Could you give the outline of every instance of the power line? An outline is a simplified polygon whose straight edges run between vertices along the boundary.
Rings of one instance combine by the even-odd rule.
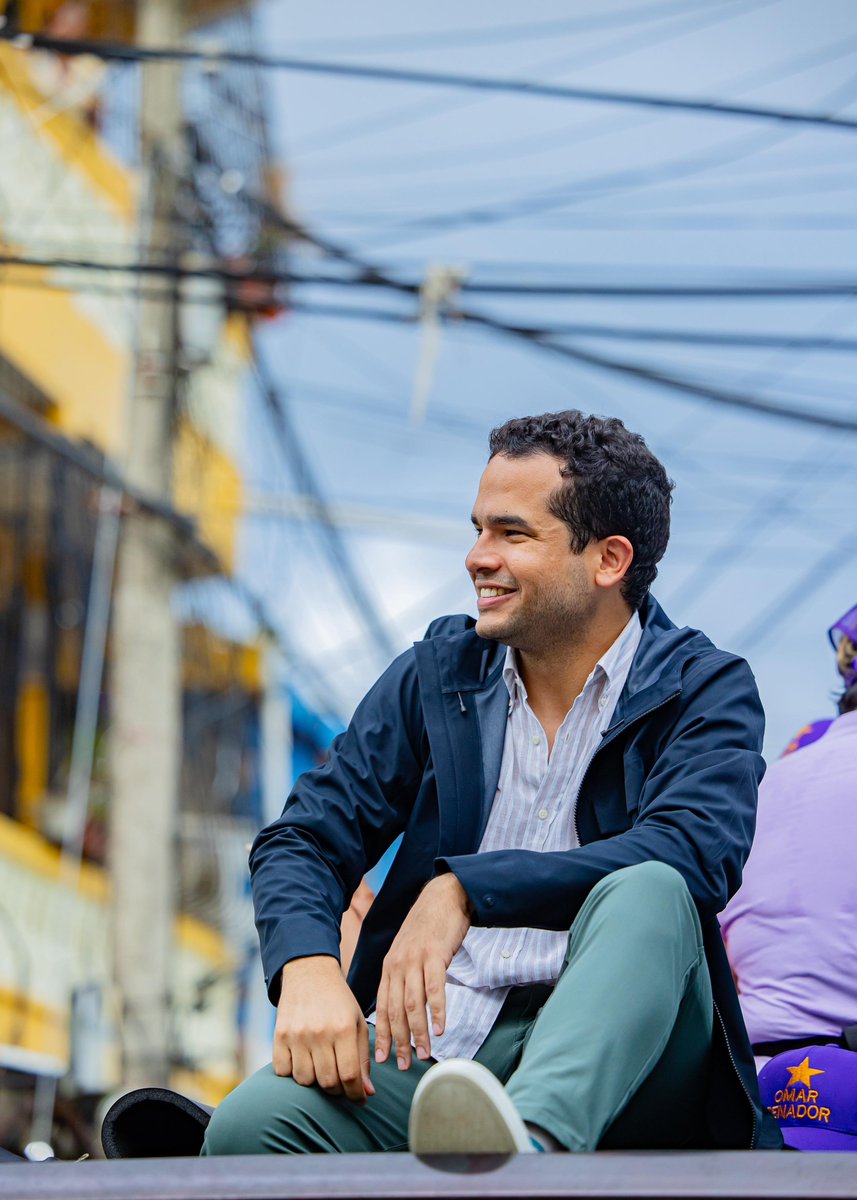
[[[411,427],[401,395],[388,399],[383,395],[360,391],[352,388],[304,379],[294,379],[290,385],[296,403],[309,405],[314,408],[320,404],[338,411],[342,416],[363,423],[367,415],[378,417],[389,427],[399,424],[404,429]],[[765,474],[793,464],[789,461],[769,455],[747,455],[738,450],[731,450],[727,453],[708,452],[701,458],[687,459],[694,476],[711,473],[716,460],[718,476],[732,472],[736,477],[730,488],[739,484],[758,483],[760,488],[765,487]],[[432,433],[455,438],[469,439],[475,436],[484,439],[486,425],[459,412],[432,404],[426,415],[426,425]],[[837,467],[824,458],[820,457],[807,465],[807,469],[825,469],[828,473],[845,474],[851,469],[844,464]],[[718,485],[716,495],[722,496],[722,480]]]
[[[857,130],[857,118],[840,117],[827,113],[730,103],[726,101],[685,99],[662,95],[575,87],[509,78],[480,77],[440,72],[301,59],[288,56],[270,57],[254,53],[210,51],[177,47],[147,48],[94,39],[62,39],[36,34],[15,37],[10,43],[21,49],[38,49],[65,55],[90,54],[109,60],[128,62],[196,62],[212,67],[229,64],[377,81],[520,95],[530,97],[697,113],[714,116],[815,127],[852,132]]]
[[[540,326],[515,326],[518,333],[533,340],[563,336],[575,336],[584,338],[655,343],[723,346],[735,348],[759,348],[838,353],[857,353],[857,339],[820,336],[786,335],[758,335],[729,332],[712,333],[665,329],[653,329],[582,324]],[[415,327],[418,323],[418,316],[385,309],[306,303],[290,300],[287,307],[290,312],[340,320],[349,319],[380,322]],[[87,281],[75,284],[75,291],[121,299],[127,298],[130,289]],[[14,280],[6,286],[68,291],[68,285],[45,279],[31,280]],[[147,299],[159,299],[173,294],[170,288],[143,288],[141,292]],[[189,301],[194,306],[203,305],[222,306],[222,296],[204,296]],[[461,318],[454,312],[441,318],[454,328]],[[233,309],[251,312],[256,311],[253,304],[243,305],[232,303]]]
[[[507,139],[485,145],[484,141],[431,155],[424,153],[372,159],[365,156],[344,165],[352,173],[372,174],[374,178],[388,171],[397,174],[439,170],[464,164],[502,160],[539,153],[558,144],[575,146],[616,130],[625,131],[629,125],[614,120],[589,123],[581,128],[578,124],[567,125],[539,135],[530,132],[523,138]],[[857,38],[839,39],[813,51],[786,59],[761,72],[746,73],[720,84],[718,89],[740,94],[774,81],[779,82],[794,75],[854,53],[857,48]],[[302,153],[302,159],[328,147],[329,136],[334,136],[333,145],[340,144],[336,136],[341,132],[351,141],[356,133],[376,132],[378,121],[364,129],[359,122],[352,121],[308,142],[305,150],[302,142],[291,149]],[[384,130],[400,125],[401,109],[392,114],[385,110],[388,122],[383,125]],[[549,64],[540,63],[528,69],[540,73],[557,65],[557,59],[551,59]],[[336,163],[336,177],[342,177],[344,164]],[[421,105],[427,115],[436,110]],[[323,172],[310,170],[311,177],[317,177]]]
[[[482,314],[456,310],[455,317],[500,333],[504,333],[583,364],[663,386],[681,393],[763,414],[844,431],[853,431],[857,426],[847,418],[795,409],[743,393],[714,387],[697,381],[655,370],[642,364],[613,359],[550,340],[526,327],[512,325]],[[462,290],[492,294],[558,295],[693,296],[767,297],[788,295],[853,294],[857,288],[851,283],[832,285],[835,291],[819,291],[818,285],[782,288],[768,284],[736,287],[732,285],[717,288],[637,287],[549,285],[546,289],[525,285],[465,284]],[[248,196],[249,202],[262,204],[270,210],[273,220],[361,273],[356,278],[344,279],[329,277],[311,279],[291,274],[287,281],[320,283],[338,286],[370,285],[387,287],[402,294],[416,295],[420,285],[395,279],[350,250],[322,238],[286,219],[272,206]],[[211,273],[235,277],[235,272],[223,272],[222,268],[196,269],[204,275]],[[276,273],[254,272],[254,278],[276,280]],[[105,264],[93,263],[94,269],[105,269]],[[183,270],[170,265],[166,273]]]
[[[785,465],[772,484],[768,484],[757,499],[749,519],[743,520],[735,531],[726,536],[705,557],[679,589],[678,604],[681,597],[691,595],[698,585],[703,585],[724,564],[731,563],[744,554],[774,520],[787,513],[794,519],[803,515],[799,505],[796,510],[793,501],[798,492],[806,486],[808,474],[813,470],[812,454],[804,454],[800,461]],[[757,389],[773,383],[782,389],[783,379],[794,367],[794,358],[778,370],[775,360],[770,369],[752,373],[744,382]],[[822,488],[836,473],[837,467],[844,465],[840,456],[838,463],[835,454],[824,468]],[[822,449],[826,443],[822,441],[819,445]]]
[[[305,681],[304,686],[314,693],[320,710],[341,718],[342,704],[328,688],[325,674],[318,670],[307,660],[289,635],[271,619],[263,602],[244,581],[237,577],[223,576],[232,591],[245,603],[260,629],[277,643],[284,653],[288,667]]]
[[[327,51],[342,49],[383,53],[387,50],[437,48],[479,44],[494,44],[511,41],[516,43],[569,33],[581,33],[656,20],[675,12],[686,12],[686,0],[671,0],[671,2],[615,10],[600,15],[502,26],[474,27],[450,31],[427,31],[382,37],[366,37],[337,40],[304,39],[293,44],[293,48],[303,51],[321,48]]]
[[[741,363],[739,369],[725,364],[719,351],[716,356],[695,358],[691,364],[694,378],[707,379],[712,371],[719,385],[728,388],[749,389],[756,395],[773,396],[771,388],[776,387],[776,398],[779,403],[813,404],[824,399],[833,400],[844,411],[857,412],[857,398],[854,393],[853,372],[846,367],[846,373],[838,379],[818,379],[815,364],[809,375],[798,369],[806,354],[805,348],[791,346],[786,338],[786,344],[776,348],[784,356],[788,351],[786,370],[771,381],[756,377],[756,363]]]
[[[639,363],[609,357],[552,340],[539,330],[509,323],[485,314],[457,308],[454,313],[456,319],[498,334],[503,334],[576,362],[647,383],[655,384],[676,392],[762,415],[847,432],[857,432],[857,420],[830,414],[784,406],[749,393],[721,388],[700,381],[658,370]],[[857,285],[834,285],[833,290],[801,289],[772,290],[767,287],[736,292],[734,287],[713,290],[693,289],[612,289],[594,288],[550,293],[592,295],[614,294],[631,295],[738,295],[787,296],[852,295],[857,292]],[[235,274],[219,268],[193,268],[186,270],[175,265],[145,264],[113,264],[60,260],[54,265],[91,267],[96,270],[114,270],[161,274],[236,278]],[[348,285],[367,283],[413,294],[419,288],[381,276],[376,268],[366,268],[372,272],[368,280],[350,280],[316,279],[310,281]],[[23,265],[51,265],[43,260],[15,260],[13,256],[0,256],[0,264],[9,259]],[[278,275],[266,272],[237,278],[277,279]],[[309,282],[306,278],[285,276],[298,281]],[[527,294],[545,294],[531,289],[526,289]]]
[[[271,381],[264,361],[259,352],[258,344],[254,344],[253,369],[260,391],[268,409],[281,447],[292,470],[299,490],[310,499],[318,517],[326,548],[337,578],[342,583],[386,665],[395,657],[397,650],[352,562],[350,554],[310,463],[301,446],[283,398]]]
[[[422,236],[430,236],[438,232],[497,224],[530,216],[539,216],[618,192],[623,195],[630,190],[655,186],[703,172],[737,161],[793,134],[791,127],[774,139],[768,134],[731,139],[719,152],[706,151],[683,156],[655,166],[624,168],[606,173],[570,186],[567,182],[496,203],[482,204],[452,212],[434,213],[403,221],[391,229],[391,235],[373,243],[365,243],[363,247],[386,249],[399,242],[411,242]]]
[[[301,223],[285,215],[279,207],[266,198],[262,198],[242,189],[238,194],[241,200],[272,223],[276,227],[293,237],[307,242],[323,252],[328,258],[358,266],[363,273],[376,277],[375,269],[365,262],[358,263],[351,252],[326,236],[310,231]],[[193,149],[198,162],[202,165],[221,169],[217,156],[198,127],[193,127]]]
[[[247,202],[263,212],[276,226],[323,251],[326,255],[347,264],[358,272],[361,281],[391,288],[403,294],[414,294],[414,285],[401,282],[393,278],[383,269],[367,261],[359,254],[337,242],[311,231],[301,224],[283,215],[277,207],[248,193],[243,195]],[[200,154],[207,155],[204,139],[197,138],[197,147]],[[826,98],[832,101],[840,97],[842,89],[837,88]],[[474,285],[465,283],[462,290],[470,290]],[[780,140],[791,135],[787,133],[772,140]],[[747,298],[744,290],[739,298]],[[854,294],[849,288],[847,295]]]
[[[731,535],[722,540],[709,551],[670,597],[670,606],[677,612],[683,611],[685,604],[693,600],[712,578],[717,578],[719,572],[735,564],[752,544],[751,538],[755,541],[772,526],[782,522],[784,511],[788,511],[801,492],[811,487],[816,494],[818,481],[812,472],[814,463],[816,473],[822,473],[824,478],[829,478],[831,463],[820,469],[816,462],[819,447],[814,444],[802,459],[788,464],[772,487],[768,486],[747,513],[741,515],[739,536]]]
[[[739,231],[810,231],[829,232],[850,231],[857,228],[857,219],[853,211],[822,214],[778,214],[740,215],[706,212],[683,213],[639,211],[627,212],[549,214],[537,223],[516,226],[516,233],[531,231],[551,232],[591,230],[602,231],[642,231],[665,230],[669,231],[686,230],[714,232]],[[353,222],[341,215],[323,214],[324,219],[336,220],[349,227],[384,226],[384,219],[371,218],[367,222],[361,214]],[[385,241],[384,246],[393,244]]]
[[[577,55],[555,55],[524,68],[528,74],[549,80],[558,69],[564,73],[573,66],[582,65],[588,69],[612,60],[620,54],[626,54],[655,44],[662,46],[680,33],[699,30],[746,13],[748,5],[743,4],[737,14],[729,4],[724,10],[716,11],[712,5],[704,13],[694,12],[689,26],[686,6],[680,12],[680,30],[673,23],[668,30],[659,29],[654,39],[649,34],[619,39]],[[345,122],[314,135],[310,144],[293,146],[292,151],[306,157],[338,145],[347,140],[351,145],[355,137],[388,131],[423,118],[433,118],[480,103],[485,98],[477,96],[448,101],[439,105],[436,100],[390,110],[389,106],[365,118]],[[749,5],[751,10],[781,0],[757,0]]]
[[[194,521],[163,501],[152,497],[130,484],[112,464],[84,446],[80,446],[53,430],[46,422],[21,408],[0,394],[0,417],[30,441],[72,464],[98,483],[113,489],[140,511],[165,522],[187,543],[206,569],[223,580],[242,600],[252,614],[261,632],[275,641],[283,648],[289,662],[297,666],[301,673],[312,681],[318,675],[268,615],[264,603],[245,582],[229,574],[214,550],[199,539]],[[335,711],[340,707],[336,703],[330,710]]]
[[[624,374],[686,394],[775,417],[849,432],[857,430],[857,423],[846,419],[796,409],[763,400],[747,394],[713,387],[697,380],[690,380],[653,370],[639,364],[618,361],[586,353],[579,348],[564,346],[545,340],[544,332],[523,327],[513,328],[498,322],[494,327],[496,332],[509,333],[524,340],[532,346],[548,350],[587,365]],[[783,348],[800,345],[793,339],[787,339]],[[445,426],[456,419],[444,417]],[[146,504],[145,500],[136,497],[142,508]],[[477,318],[478,324],[485,324],[485,318]]]
[[[701,199],[710,207],[726,204],[757,199],[778,200],[796,196],[810,196],[842,190],[853,191],[857,185],[851,162],[838,164],[814,178],[806,171],[798,178],[793,176],[798,167],[793,163],[778,169],[774,178],[755,181],[755,173],[745,172],[722,181],[697,180],[692,188],[646,195],[635,202],[632,210],[615,208],[564,212],[573,205],[591,203],[617,192],[624,199],[624,193],[688,177],[746,157],[747,148],[763,148],[755,136],[751,143],[742,138],[743,153],[717,159],[694,157],[675,160],[662,168],[616,172],[583,183],[579,193],[570,190],[567,182],[487,209],[473,208],[448,214],[454,228],[482,222],[481,213],[491,212],[485,223],[536,216],[553,219],[552,229],[558,220],[585,222],[594,219],[617,219],[626,224],[661,212],[671,220],[681,221],[686,205],[698,206]],[[386,208],[363,209],[365,194],[352,192],[351,210],[317,210],[316,218],[372,227],[392,227],[392,232],[419,226],[416,222],[447,220],[444,214],[414,216],[408,206],[409,195],[384,193]],[[728,212],[719,216],[755,215],[756,220],[796,214],[745,213]],[[489,193],[505,183],[507,176],[501,181],[480,182]],[[781,178],[785,168],[793,178]],[[424,189],[413,196],[423,199]],[[765,145],[772,145],[772,139],[765,138]],[[823,211],[817,215],[823,219],[827,214]]]
[[[611,340],[744,348],[795,349],[844,353],[857,353],[857,339],[818,336],[749,334],[736,331],[711,332],[580,323],[572,323],[528,328],[528,332],[534,336],[552,337],[571,336],[599,340]],[[365,306],[357,307],[290,301],[289,310],[296,313],[338,319],[364,320],[413,326],[418,323],[418,316]],[[453,325],[456,318],[454,311],[447,319]]]
[[[795,615],[810,596],[826,585],[844,568],[852,567],[857,548],[857,531],[851,529],[815,561],[808,565],[807,569],[759,614],[744,626],[730,641],[746,655],[775,632],[784,620]]]
[[[654,384],[673,391],[748,412],[841,431],[857,433],[857,419],[799,409],[781,405],[752,394],[720,388],[703,382],[665,372],[634,362],[611,358],[542,337],[534,337],[523,328],[509,325],[484,315],[472,313],[463,314],[464,319],[498,333],[509,334],[533,345],[574,361],[645,383]]]
[[[23,410],[0,393],[0,419],[11,425],[28,439],[73,465],[98,482],[112,488],[126,496],[136,508],[148,515],[167,521],[181,537],[190,543],[210,567],[217,561],[213,551],[198,540],[194,521],[184,516],[169,505],[130,484],[109,461],[101,459],[95,452],[71,442],[34,414]]]
[[[554,211],[605,193],[648,187],[710,170],[739,160],[794,136],[798,129],[792,125],[778,131],[731,139],[717,150],[682,156],[669,162],[650,167],[623,169],[606,173],[593,179],[583,181],[570,189],[566,183],[526,194],[515,199],[453,212],[426,215],[402,223],[399,233],[392,238],[386,237],[382,243],[386,247],[398,241],[413,241],[416,237],[430,235],[436,231],[494,224],[527,216]],[[855,80],[851,78],[825,95],[823,103],[838,106],[852,102],[855,91]]]
[[[658,370],[638,363],[612,358],[554,341],[540,333],[535,334],[531,328],[513,325],[481,313],[459,309],[453,314],[458,319],[494,332],[508,335],[568,359],[643,382],[655,384],[680,393],[761,415],[847,432],[857,432],[857,420],[832,414],[819,413],[781,405],[749,393],[716,387],[700,381]]]
[[[651,285],[647,284],[550,283],[524,284],[512,281],[489,282],[465,281],[458,290],[464,293],[490,296],[644,298],[651,299],[807,299],[857,295],[857,280],[843,279],[808,282]],[[241,270],[219,264],[190,266],[171,262],[113,262],[97,259],[5,254],[0,254],[0,266],[39,269],[78,269],[110,274],[145,275],[175,279],[209,278],[235,283],[254,281],[298,285],[342,287],[382,287],[404,295],[417,296],[421,290],[421,282],[396,279],[352,256],[343,256],[343,261],[361,268],[362,274],[349,277],[263,269]],[[466,318],[466,312],[456,310],[449,315]]]
[[[510,326],[502,322],[496,328],[528,340],[534,345],[545,343],[544,348],[567,353],[581,361],[582,350],[548,344],[549,340],[561,336],[653,343],[726,346],[739,349],[756,348],[839,353],[857,353],[857,339],[794,335],[758,335],[729,332],[711,333],[677,330],[642,329],[578,324],[534,327],[520,325]],[[417,327],[419,317],[383,309],[305,303],[289,300],[288,311],[334,319],[357,319]],[[88,281],[75,286],[77,291],[124,299],[129,291]],[[799,410],[764,401],[760,411],[817,423],[814,417],[801,416]],[[68,291],[68,286],[47,280],[24,280],[10,285]],[[697,392],[709,399],[715,398],[705,384],[693,379],[684,379],[681,390]],[[470,314],[453,312],[441,316],[452,328],[470,319]],[[173,294],[170,289],[144,288],[141,293],[151,300]],[[222,305],[222,297],[193,298],[192,305]],[[256,311],[255,305],[231,303],[232,309],[250,312]],[[630,372],[641,373],[649,369],[636,364],[625,364]],[[664,382],[669,376],[659,372],[656,378]],[[814,396],[822,394],[817,384],[813,389]],[[797,400],[807,398],[798,391]],[[833,398],[840,398],[841,393],[835,392]],[[726,391],[717,390],[721,398]],[[611,369],[620,369],[614,362]]]

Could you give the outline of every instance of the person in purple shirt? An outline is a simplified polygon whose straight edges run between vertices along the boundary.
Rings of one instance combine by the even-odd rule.
[[[857,670],[854,666],[854,655],[853,648],[857,641],[857,606],[855,606],[835,623],[828,632],[829,639],[837,653],[837,666],[845,682],[846,688],[857,679]],[[818,740],[826,733],[833,723],[834,718],[823,718],[803,726],[794,736],[782,753],[783,757],[807,746]]]
[[[853,859],[854,832],[857,827],[857,605],[830,630],[845,688],[838,705],[839,714],[823,737],[771,765],[760,787],[756,834],[740,888],[721,915],[721,926],[753,1050],[760,1059],[800,1046],[833,1042],[857,1050],[857,879]]]

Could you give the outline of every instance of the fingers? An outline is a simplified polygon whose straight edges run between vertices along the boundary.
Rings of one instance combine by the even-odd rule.
[[[442,960],[438,959],[427,962],[424,975],[426,997],[432,1019],[432,1031],[435,1036],[440,1036],[445,1030],[446,969]]]
[[[335,1045],[329,1043],[313,1046],[311,1056],[314,1079],[325,1092],[332,1095],[341,1095],[343,1091],[343,1084],[340,1078]]]
[[[399,1069],[408,1070],[412,1061],[412,1040],[418,1058],[423,1062],[431,1057],[431,1041],[426,1010],[427,1002],[427,979],[434,998],[433,1019],[439,1010],[441,1025],[435,1032],[442,1032],[442,1023],[445,1018],[445,968],[440,960],[424,967],[418,960],[404,968],[399,961],[385,963],[376,1010],[376,1062],[386,1061],[394,1044]]]
[[[290,1074],[299,1085],[308,1087],[316,1084],[330,1095],[341,1095],[344,1089],[340,1077],[336,1055],[333,1045],[319,1045],[311,1048],[305,1045],[296,1045],[291,1049],[292,1066]]]
[[[290,1076],[301,1086],[317,1085],[328,1094],[338,1096],[344,1094],[354,1101],[362,1102],[375,1091],[369,1080],[369,1037],[365,1019],[335,960],[325,955],[319,959],[294,960],[283,969],[283,979],[274,1039],[273,1064],[276,1075]]]
[[[287,1077],[292,1075],[292,1058],[290,1050],[283,1040],[277,1039],[274,1044],[273,1053],[273,1060],[272,1064],[276,1075],[283,1077]]]
[[[365,1096],[375,1095],[375,1088],[370,1078],[370,1051],[369,1030],[366,1020],[361,1016],[358,1026],[357,1034],[358,1052],[362,1083]]]
[[[409,1033],[408,1038],[409,1044],[412,1036],[418,1060],[427,1060],[431,1055],[431,1046],[426,1011],[426,994],[424,968],[417,967],[408,972],[404,987],[404,1007]]]
[[[430,881],[418,897],[385,957],[376,1015],[376,1062],[386,1062],[394,1045],[400,1070],[408,1070],[412,1061],[411,1036],[418,1056],[423,1061],[431,1057],[431,1035],[440,1036],[445,1028],[445,980],[447,967],[464,940],[470,925],[467,897],[458,880],[450,873]],[[426,1010],[427,1002],[431,1016],[431,1033]]]
[[[300,1045],[294,1045],[291,1050],[292,1064],[292,1076],[300,1086],[310,1086],[316,1079],[312,1056],[307,1047]]]
[[[333,1042],[293,1045],[291,1049],[282,1048],[274,1071],[279,1075],[291,1075],[300,1086],[317,1085],[329,1095],[346,1095],[350,1100],[360,1103],[364,1102],[367,1096],[376,1094],[369,1076],[369,1037],[367,1023],[361,1016],[359,1024],[346,1031],[342,1030]]]
[[[363,1083],[363,1068],[361,1062],[361,1046],[357,1027],[348,1036],[337,1041],[335,1048],[335,1063],[339,1082],[346,1097],[352,1101],[360,1103],[365,1102],[366,1096]],[[368,1058],[368,1034],[366,1052]]]
[[[376,1004],[375,1025],[376,1032],[375,1043],[375,1060],[379,1063],[385,1062],[389,1056],[391,1045],[391,1032],[389,1018],[389,984],[387,974],[385,969],[380,982]]]
[[[394,1043],[397,1063],[400,1070],[406,1070],[410,1068],[412,1057],[410,1039],[410,1031],[405,1012],[404,990],[405,986],[404,977],[398,973],[392,975],[389,981],[388,1004],[388,1015],[391,1034]]]

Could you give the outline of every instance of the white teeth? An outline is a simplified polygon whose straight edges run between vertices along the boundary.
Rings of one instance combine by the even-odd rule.
[[[481,587],[479,591],[480,598],[490,598],[505,594],[506,589],[500,589],[488,587]]]

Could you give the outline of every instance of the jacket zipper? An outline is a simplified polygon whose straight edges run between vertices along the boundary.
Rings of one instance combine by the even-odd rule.
[[[578,801],[593,763],[600,753],[618,737],[619,732],[624,732],[674,699],[682,693],[678,689],[648,709],[634,717],[632,721],[618,727],[609,740],[603,740],[596,750],[586,768],[578,786],[575,798],[573,816],[573,832],[578,846],[582,845],[579,834],[577,819],[578,813]]]
[[[756,1110],[742,1077],[737,1067],[728,1036],[725,1023],[715,1002],[713,1008],[719,1022],[732,1066],[750,1107],[752,1122],[751,1139],[749,1149],[754,1150],[756,1145],[757,1135],[757,1123]]]

